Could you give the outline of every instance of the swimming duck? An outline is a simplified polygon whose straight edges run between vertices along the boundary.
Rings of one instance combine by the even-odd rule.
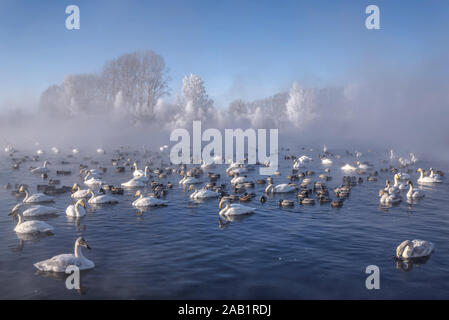
[[[299,201],[300,204],[305,205],[313,205],[315,204],[315,200],[312,198],[300,198]]]
[[[24,206],[23,204],[19,204],[13,208],[13,210],[8,214],[13,217],[18,216],[18,222],[14,229],[15,233],[26,234],[31,234],[48,233],[54,230],[54,228],[48,224],[42,221],[37,220],[25,221],[24,222],[22,214],[20,211]]]
[[[85,240],[81,236],[75,241],[74,254],[63,254],[55,256],[50,259],[38,262],[33,265],[39,270],[46,272],[58,272],[65,273],[68,266],[77,266],[81,270],[85,270],[94,268],[95,264],[84,256],[80,247],[84,247],[90,250],[91,249]]]
[[[294,206],[294,202],[291,200],[282,200],[282,199],[278,201],[278,205],[282,207],[290,207]]]
[[[407,260],[421,258],[425,257],[430,255],[434,248],[433,243],[423,240],[405,240],[397,247],[396,252],[396,258],[402,260]]]
[[[339,208],[343,206],[343,201],[340,199],[336,200],[333,200],[331,203],[331,207],[334,208]]]
[[[31,204],[40,203],[52,202],[54,201],[54,197],[48,196],[42,193],[38,193],[31,195],[29,195],[28,188],[21,185],[20,189],[19,187],[19,193],[24,192],[25,194],[25,198],[23,199],[23,203]]]

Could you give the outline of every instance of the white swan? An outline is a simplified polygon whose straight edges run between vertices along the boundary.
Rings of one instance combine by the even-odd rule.
[[[407,260],[417,258],[422,258],[430,255],[434,248],[433,243],[423,240],[406,240],[399,245],[396,250],[396,258],[403,260]]]
[[[135,177],[130,180],[126,182],[121,184],[122,187],[129,188],[138,188],[147,186],[147,181],[146,181],[142,179],[144,176],[139,176],[141,177]]]
[[[89,189],[80,189],[79,185],[76,183],[75,183],[72,188],[72,191],[71,198],[76,199],[86,198],[89,197]]]
[[[59,154],[60,151],[59,150],[57,147],[52,147],[51,150],[54,154]]]
[[[47,161],[44,161],[43,167],[41,167],[35,168],[29,171],[33,174],[37,174],[48,173],[49,171],[49,169],[47,167],[48,164],[52,164],[50,162],[46,160]]]
[[[162,200],[155,197],[144,197],[141,191],[139,189],[134,196],[139,198],[134,201],[133,201],[132,205],[136,207],[149,207],[164,206],[168,204],[168,201]]]
[[[410,179],[410,175],[406,173],[399,172],[398,174],[397,174],[400,180],[408,180]]]
[[[85,178],[84,184],[90,187],[94,187],[101,186],[103,183],[103,181],[99,178],[92,176],[92,173],[89,171]]]
[[[321,159],[322,164],[325,165],[330,165],[334,162],[330,159],[325,157]]]
[[[179,184],[182,184],[187,185],[200,183],[200,182],[197,178],[185,176],[179,181]]]
[[[23,211],[22,215],[25,217],[37,217],[41,216],[58,215],[58,209],[52,207],[40,205],[35,205]]]
[[[86,211],[85,207],[86,207],[85,203],[83,199],[79,199],[75,204],[76,205],[69,205],[66,209],[66,215],[72,217],[81,217],[86,215]]]
[[[296,188],[287,184],[282,184],[276,185],[276,186],[271,183],[268,183],[270,184],[266,187],[265,192],[266,193],[268,194],[271,190],[271,193],[286,193],[293,192],[297,189]]]
[[[346,164],[345,166],[341,167],[341,170],[346,171],[353,171],[357,169],[356,167],[349,165],[351,164]]]
[[[379,195],[381,204],[397,204],[401,202],[402,200],[403,199],[399,196],[395,194],[389,194],[383,190],[380,190]]]
[[[397,188],[402,191],[407,189],[406,185],[403,183],[399,182],[399,175],[397,174],[395,174],[394,179],[394,187]]]
[[[63,254],[55,256],[50,259],[38,262],[33,265],[39,270],[47,272],[66,272],[66,268],[69,266],[77,266],[81,270],[85,270],[94,268],[95,264],[84,256],[80,247],[84,247],[90,250],[90,248],[86,242],[81,236],[75,241],[74,254]]]
[[[18,217],[18,222],[14,230],[16,233],[25,234],[31,234],[46,233],[50,232],[54,230],[54,228],[48,224],[42,221],[37,220],[25,221],[24,222],[23,217],[19,210],[23,208],[24,204],[20,204],[22,205],[15,206],[9,215]]]
[[[244,176],[239,176],[238,174],[232,179],[231,179],[230,183],[233,185],[249,182],[251,182],[251,179],[248,178]]]
[[[133,164],[135,170],[133,172],[133,176],[136,177],[144,176],[146,171],[147,170],[143,171],[145,170],[139,170],[137,166],[137,164],[135,161]]]
[[[219,210],[219,215],[224,217],[231,216],[246,215],[254,213],[256,209],[246,206],[239,204],[232,204],[230,205],[228,201],[224,199],[223,199],[219,202],[219,206],[220,212]],[[225,206],[222,210],[223,204],[225,204]]]
[[[409,180],[408,182],[407,180],[407,185],[409,185],[409,190],[406,195],[408,199],[417,199],[422,198],[426,195],[420,190],[415,190],[413,187],[413,183]]]
[[[25,192],[25,198],[23,199],[23,203],[31,204],[38,203],[54,202],[54,197],[48,196],[42,193],[38,193],[31,195],[29,194],[28,189],[23,186],[22,185],[19,189],[19,192]]]
[[[99,154],[105,154],[106,153],[104,149],[100,148],[99,148],[95,151]]]
[[[191,199],[197,199],[216,198],[220,196],[221,195],[217,192],[205,189],[202,189],[198,190],[194,185],[190,185],[188,191],[194,190],[194,191],[190,196]]]
[[[117,199],[111,196],[107,195],[101,195],[95,196],[95,195],[93,191],[89,189],[89,193],[91,194],[91,198],[88,201],[88,203],[93,204],[115,204],[119,202]]]
[[[384,190],[386,192],[390,195],[392,195],[399,194],[401,190],[397,187],[395,186],[391,186],[390,181],[388,180],[386,180],[386,184]]]
[[[435,177],[425,176],[424,177],[424,172],[420,167],[419,169],[418,167],[417,172],[420,172],[420,176],[417,181],[418,181],[419,184],[425,184],[440,183],[443,181]]]
[[[430,168],[429,170],[430,174],[429,177],[437,179],[442,179],[442,177],[438,174],[435,173],[433,168]]]

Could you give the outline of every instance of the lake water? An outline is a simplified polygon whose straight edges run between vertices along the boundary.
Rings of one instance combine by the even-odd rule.
[[[70,194],[57,195],[54,206],[61,210],[62,215],[45,220],[55,228],[54,235],[30,241],[21,241],[13,230],[15,223],[8,213],[19,200],[3,187],[7,182],[29,184],[31,193],[36,193],[36,185],[46,183],[38,176],[31,176],[29,166],[41,166],[43,161],[23,163],[19,170],[11,170],[11,158],[3,152],[0,156],[0,238],[0,299],[99,299],[106,298],[141,299],[353,299],[368,299],[449,298],[449,212],[447,208],[449,189],[446,182],[425,188],[426,198],[412,206],[403,201],[399,206],[387,209],[379,208],[378,190],[383,187],[386,179],[393,180],[393,173],[379,173],[378,182],[364,182],[354,187],[343,208],[335,209],[329,205],[301,206],[297,201],[294,208],[278,208],[277,199],[296,199],[295,194],[270,196],[264,205],[257,201],[266,186],[256,185],[254,191],[258,196],[247,205],[257,208],[255,214],[220,228],[218,222],[218,203],[217,199],[198,203],[191,202],[187,191],[177,185],[180,177],[174,174],[160,181],[174,183],[166,198],[170,202],[167,207],[152,209],[140,214],[132,205],[134,191],[125,191],[118,205],[105,206],[76,221],[66,218],[65,209],[71,202]],[[97,265],[93,270],[82,272],[81,291],[65,289],[65,278],[37,273],[33,263],[64,253],[72,253],[75,239],[82,234],[92,249],[82,252]],[[400,267],[394,259],[395,248],[405,239],[424,239],[435,243],[435,251],[425,263]],[[72,158],[48,154],[40,158],[52,161],[50,177],[61,179],[61,185],[71,186],[75,182],[82,182],[78,174],[80,163],[89,164],[80,154]],[[116,173],[111,164],[112,155],[98,155],[92,152],[93,157],[101,163],[90,168],[101,166],[109,168],[103,179],[107,183],[117,185],[130,179],[129,167],[125,173]],[[367,265],[377,265],[380,269],[380,290],[367,290],[365,285]],[[331,166],[332,181],[327,182],[329,189],[340,185],[343,174],[338,167],[356,158],[343,156]],[[323,170],[316,152],[298,150],[288,152],[297,155],[307,154],[316,159],[308,167],[316,172],[315,181]],[[285,160],[280,156],[282,176],[273,178],[276,184],[289,182],[286,177],[291,171],[291,160]],[[379,161],[388,156],[365,152],[361,160],[371,161],[377,169],[389,166]],[[447,172],[447,164],[422,161],[416,164],[426,169],[432,166]],[[224,175],[225,165],[209,171],[221,172],[221,182],[229,182],[230,178]],[[55,176],[56,169],[73,171],[72,176]],[[417,179],[416,166],[411,166],[413,182]],[[66,165],[59,164],[63,158],[73,163]],[[257,170],[248,176],[256,176]],[[18,152],[15,157],[26,154]]]

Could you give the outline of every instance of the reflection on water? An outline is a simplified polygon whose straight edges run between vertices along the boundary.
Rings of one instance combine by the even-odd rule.
[[[265,204],[258,201],[267,186],[257,184],[249,190],[257,195],[245,205],[256,208],[255,214],[232,218],[219,216],[218,200],[192,201],[186,189],[178,184],[179,174],[169,174],[160,180],[166,185],[170,181],[173,185],[164,199],[169,202],[167,207],[137,209],[132,206],[135,190],[124,189],[124,195],[114,195],[120,202],[115,205],[92,205],[86,216],[79,218],[66,217],[65,210],[72,201],[69,194],[56,194],[54,206],[60,211],[60,216],[47,218],[55,228],[54,235],[35,238],[17,235],[13,230],[15,223],[6,215],[18,201],[12,193],[16,183],[27,183],[34,194],[37,185],[46,183],[38,176],[32,176],[27,169],[33,162],[22,163],[19,170],[12,170],[8,155],[0,154],[0,180],[2,184],[10,183],[11,189],[0,188],[0,233],[3,244],[0,248],[1,281],[0,298],[56,298],[60,299],[101,298],[186,298],[190,299],[289,298],[449,298],[449,282],[445,281],[449,264],[449,214],[445,208],[449,198],[448,183],[421,187],[426,195],[423,200],[408,202],[405,197],[398,206],[379,206],[378,191],[384,187],[386,179],[393,180],[392,172],[381,172],[380,168],[389,166],[381,161],[378,155],[365,152],[360,160],[368,160],[375,165],[379,173],[376,181],[366,181],[366,174],[361,175],[364,181],[355,186],[341,208],[331,208],[330,203],[307,206],[299,205],[296,193],[267,196]],[[62,253],[72,252],[74,240],[81,234],[94,249],[83,253],[96,264],[95,269],[82,272],[80,294],[74,290],[66,290],[64,282],[67,276],[36,273],[34,263]],[[129,165],[120,174],[111,165],[112,155],[94,155],[99,165],[92,165],[81,153],[70,158],[68,163],[61,164],[61,159],[50,154],[46,155],[52,164],[49,177],[61,180],[60,186],[71,186],[76,182],[85,188],[78,174],[81,163],[93,168],[104,167],[108,169],[103,178],[105,182],[116,186],[131,179]],[[424,239],[435,243],[436,252],[425,261],[391,262],[396,246],[406,239]],[[353,159],[341,152],[341,159],[334,158],[328,174],[334,178],[326,183],[331,191],[330,198],[335,199],[331,189],[340,185],[344,174],[339,168]],[[366,266],[375,264],[380,267],[382,290],[365,290]],[[287,175],[291,174],[291,161],[280,156],[281,176],[273,176],[274,184],[289,183]],[[309,178],[317,182],[325,167],[315,160],[299,171],[316,171]],[[222,167],[206,170],[222,174],[216,184],[228,183],[227,191],[232,192]],[[295,201],[294,208],[280,208],[277,204],[280,199]],[[447,172],[445,164],[421,163],[422,168],[437,167]],[[298,157],[304,153],[318,160],[317,153],[296,148]],[[72,171],[72,175],[55,175],[56,170]],[[257,169],[246,174],[256,180]],[[419,176],[412,170],[412,182]],[[139,155],[140,163],[144,163],[147,159]],[[161,159],[155,161],[153,167],[160,165]],[[145,194],[153,191],[143,188]]]

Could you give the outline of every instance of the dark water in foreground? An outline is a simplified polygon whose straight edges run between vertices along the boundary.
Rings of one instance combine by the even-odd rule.
[[[125,196],[116,196],[121,201],[118,205],[102,207],[77,221],[69,220],[64,213],[71,200],[69,194],[58,195],[54,204],[63,214],[47,220],[55,229],[54,235],[33,241],[21,241],[13,230],[14,222],[7,214],[18,201],[9,190],[0,189],[0,299],[60,298],[65,299],[120,298],[131,299],[147,298],[204,299],[324,299],[328,298],[365,299],[449,298],[449,213],[447,209],[449,190],[447,182],[426,189],[426,198],[411,207],[405,201],[396,208],[379,209],[377,193],[387,179],[393,180],[392,173],[379,173],[378,182],[365,182],[355,187],[341,209],[333,209],[328,205],[302,206],[297,203],[290,209],[279,209],[277,199],[295,199],[295,195],[276,195],[263,205],[256,199],[246,205],[258,208],[255,214],[221,229],[218,224],[218,200],[195,204],[191,202],[187,194],[178,184],[179,176],[172,175],[162,182],[172,181],[174,186],[166,198],[171,203],[167,207],[148,210],[141,215],[131,205],[134,191],[125,191]],[[72,252],[74,241],[79,235],[83,235],[93,250],[84,250],[85,255],[96,263],[96,269],[82,273],[83,294],[65,288],[65,279],[37,274],[33,263],[59,254]],[[396,246],[406,239],[425,239],[435,243],[435,251],[425,264],[413,264],[407,272],[398,267],[393,258]],[[27,169],[31,166],[41,166],[42,162],[29,162],[22,164],[20,170],[11,170],[11,160],[3,152],[0,156],[0,184],[28,183],[31,193],[36,193],[36,185],[43,182],[39,176],[32,176]],[[80,181],[78,174],[79,163],[90,164],[79,155],[69,160],[74,164],[60,165],[61,156],[46,154],[53,164],[51,177],[56,178],[55,169],[73,170],[73,175],[65,177],[58,176],[64,186]],[[103,180],[115,185],[130,179],[131,172],[116,174],[112,167],[109,155],[94,157],[109,169]],[[365,270],[368,265],[377,265],[380,269],[380,290],[367,290],[365,286]],[[341,184],[340,163],[355,159],[344,157],[331,166],[333,180],[326,183],[330,189]],[[286,176],[290,171],[292,162],[281,160],[283,175],[274,179],[276,184],[288,182]],[[376,164],[376,169],[387,166],[379,162],[379,156],[366,154],[361,158]],[[309,167],[317,172],[313,179],[317,180],[324,167],[316,159]],[[443,164],[420,162],[422,168],[437,167],[447,173],[447,167]],[[225,166],[212,170],[222,173],[222,181],[230,181],[223,173]],[[264,187],[256,186],[255,191],[260,196]],[[317,152],[307,152],[312,158],[317,159]],[[418,174],[412,173],[415,182]],[[299,151],[295,155],[305,154]]]

